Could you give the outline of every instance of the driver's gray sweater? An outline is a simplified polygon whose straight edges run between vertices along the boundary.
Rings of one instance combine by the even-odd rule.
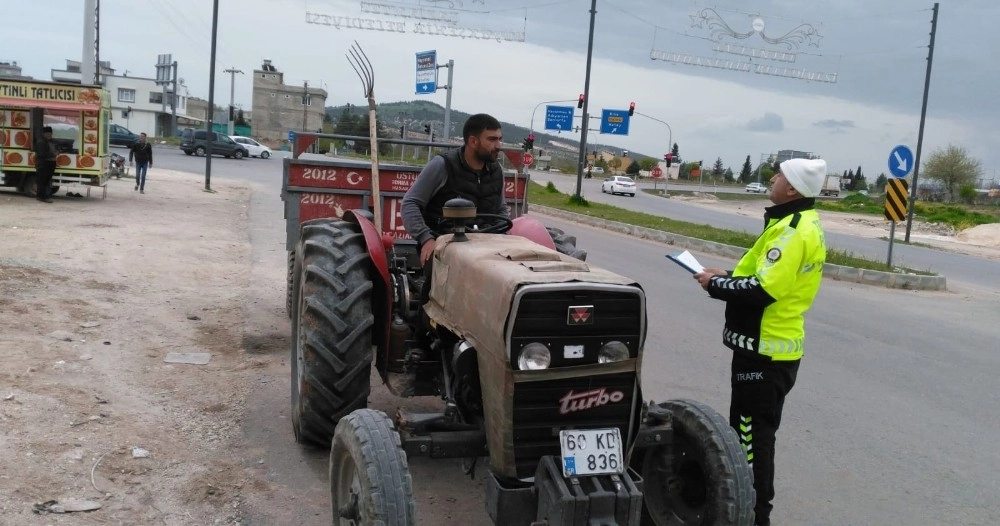
[[[423,215],[423,211],[432,198],[446,185],[448,176],[444,158],[439,155],[434,157],[427,163],[403,198],[401,208],[403,222],[407,233],[421,245],[435,236],[427,225]],[[509,217],[509,210],[504,199],[502,202],[502,209],[500,214]],[[460,163],[465,167],[464,158]]]

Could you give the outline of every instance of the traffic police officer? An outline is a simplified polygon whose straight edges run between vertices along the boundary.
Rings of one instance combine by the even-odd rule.
[[[826,163],[822,160],[793,159],[781,163],[779,172],[771,179],[770,199],[774,205],[765,209],[765,230],[731,272],[710,268],[693,276],[712,297],[726,302],[723,343],[733,351],[732,365],[730,423],[739,436],[754,475],[756,525],[769,525],[773,496],[775,434],[779,426],[784,399],[793,386],[804,347],[804,314],[810,307],[819,289],[826,253],[824,234],[814,204],[826,176]]]

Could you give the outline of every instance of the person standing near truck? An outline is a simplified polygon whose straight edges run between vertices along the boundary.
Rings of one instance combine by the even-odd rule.
[[[756,496],[756,525],[769,525],[773,497],[775,434],[779,426],[785,396],[793,387],[803,353],[804,335],[804,314],[811,306],[819,289],[826,256],[825,238],[815,207],[815,197],[820,191],[826,176],[826,163],[822,160],[793,159],[781,163],[779,172],[771,179],[770,199],[774,205],[766,209],[764,231],[731,272],[709,267],[693,276],[712,297],[726,302],[724,344],[733,351],[731,385],[730,425],[736,430],[753,471]]]
[[[129,160],[136,168],[135,172],[136,180],[135,189],[144,195],[144,187],[148,167],[152,166],[153,162],[153,153],[151,144],[147,142],[147,137],[146,133],[140,133],[138,141],[130,147],[129,156]]]
[[[52,139],[53,131],[52,127],[46,125],[42,131],[41,137],[36,139],[33,150],[35,155],[36,181],[36,199],[42,202],[48,203],[52,203],[51,196],[51,186],[52,178],[55,172],[57,151],[55,144]]]
[[[498,120],[487,114],[477,114],[469,117],[463,127],[464,146],[435,157],[425,166],[403,198],[401,209],[404,225],[409,235],[418,242],[421,266],[425,266],[433,253],[437,236],[441,234],[437,229],[442,218],[444,203],[450,199],[459,197],[468,199],[476,205],[478,214],[498,215],[510,218],[503,191],[504,179],[502,169],[497,161],[502,145],[501,125]]]

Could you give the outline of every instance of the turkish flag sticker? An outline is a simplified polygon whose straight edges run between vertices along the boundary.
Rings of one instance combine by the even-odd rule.
[[[583,325],[592,324],[594,319],[594,305],[585,305],[583,306],[569,306],[568,308],[567,325]]]

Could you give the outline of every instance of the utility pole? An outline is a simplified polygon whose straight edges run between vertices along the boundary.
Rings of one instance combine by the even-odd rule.
[[[933,14],[931,24],[930,40],[923,95],[921,114],[918,135],[918,139],[914,161],[912,185],[910,189],[911,193],[908,206],[906,232],[904,241],[909,244],[913,214],[918,193],[917,190],[917,184],[925,122],[934,47],[939,8],[939,4],[935,2],[933,8]]]
[[[244,74],[242,71],[234,68],[230,68],[223,71],[225,73],[229,73],[231,76],[230,105],[230,117],[228,121],[228,135],[234,135],[234,113],[235,111],[234,102],[235,73]]]
[[[212,29],[211,38],[210,65],[208,112],[206,123],[206,132],[209,139],[213,136],[214,98],[216,63],[216,51],[217,37],[219,0],[213,0],[213,7]],[[211,171],[211,145],[212,141],[210,139],[209,144],[209,148],[206,154],[206,162],[205,185],[204,191],[209,192],[213,192],[210,185]]]
[[[592,57],[597,0],[592,0],[592,4],[590,12],[590,21],[584,92],[583,110],[578,165],[577,183],[575,195],[576,199],[581,199],[582,181],[586,159],[587,138],[589,125],[589,116],[588,112],[589,104],[589,86],[590,82]]]
[[[443,86],[447,90],[446,97],[446,103],[444,117],[444,125],[443,134],[445,137],[445,142],[448,142],[451,135],[450,126],[450,116],[453,80],[454,62],[453,58],[449,60],[446,66],[438,66],[438,68],[445,67],[448,69],[447,86]]]
[[[307,104],[309,96],[308,93],[308,81],[304,81],[304,88],[302,101],[303,109],[303,120],[302,129],[305,133],[309,131],[307,125]]]
[[[178,73],[177,68],[178,66],[177,61],[172,61],[172,85],[173,91],[171,101],[172,116],[171,117],[171,136],[175,136],[177,129],[177,107]]]
[[[98,4],[97,0],[84,0],[84,16],[82,56],[81,65],[81,84],[96,84],[99,77],[99,67],[96,50],[97,40],[97,30]]]

